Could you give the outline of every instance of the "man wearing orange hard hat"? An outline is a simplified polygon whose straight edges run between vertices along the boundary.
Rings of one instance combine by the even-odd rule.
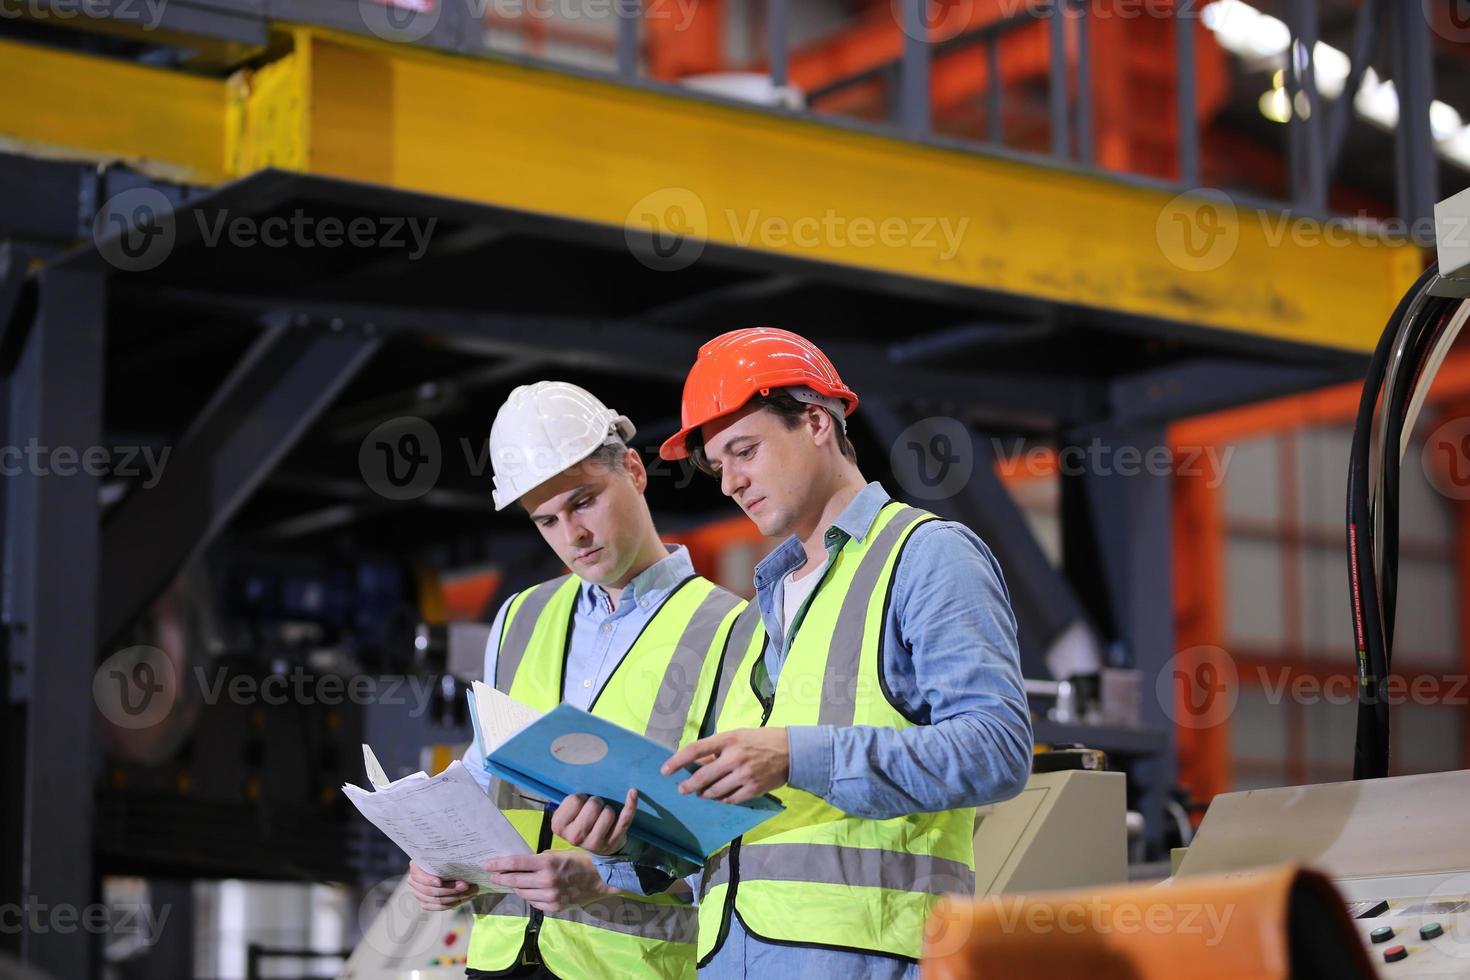
[[[943,892],[974,893],[974,808],[1019,794],[1030,773],[1032,734],[1019,663],[1015,621],[998,562],[970,529],[895,501],[879,483],[864,480],[845,426],[859,399],[816,345],[787,330],[756,328],[729,332],[703,345],[684,385],[681,430],[660,448],[664,459],[693,458],[767,535],[786,539],[755,568],[756,601],[741,618],[760,619],[742,646],[738,625],[724,655],[707,735],[677,751],[663,766],[665,774],[702,759],[681,790],[734,803],[772,792],[786,808],[695,868],[686,864],[700,899],[698,957],[701,977],[838,976],[844,979],[916,977],[925,920]]]

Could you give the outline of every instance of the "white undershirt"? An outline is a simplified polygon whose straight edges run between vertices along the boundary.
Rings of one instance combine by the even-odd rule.
[[[821,577],[818,570],[812,570],[800,579],[793,579],[795,572],[800,570],[801,566],[785,576],[783,588],[783,611],[782,628],[784,632],[789,632],[789,628],[802,604],[814,590]]]

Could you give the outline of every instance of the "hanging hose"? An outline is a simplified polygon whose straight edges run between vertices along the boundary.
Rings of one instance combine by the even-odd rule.
[[[1350,595],[1357,660],[1359,705],[1354,762],[1354,778],[1377,778],[1389,774],[1389,718],[1385,687],[1391,664],[1397,600],[1400,467],[1425,397],[1446,354],[1470,313],[1470,304],[1442,289],[1437,265],[1431,265],[1403,297],[1391,317],[1370,361],[1358,407],[1347,476],[1347,533]]]

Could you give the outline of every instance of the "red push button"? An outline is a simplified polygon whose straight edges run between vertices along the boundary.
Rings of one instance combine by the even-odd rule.
[[[1408,953],[1406,949],[1403,945],[1396,945],[1385,950],[1383,955],[1386,962],[1395,962],[1403,959],[1407,957]]]

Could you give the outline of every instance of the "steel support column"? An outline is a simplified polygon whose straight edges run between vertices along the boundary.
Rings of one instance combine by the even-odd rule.
[[[37,321],[5,385],[7,416],[3,584],[0,613],[6,635],[9,727],[6,755],[5,901],[23,908],[25,923],[18,938],[21,958],[60,977],[94,977],[98,950],[95,936],[33,927],[33,922],[46,922],[45,910],[69,906],[78,913],[96,899],[92,863],[94,733],[92,683],[95,661],[95,600],[98,578],[98,480],[76,464],[100,439],[106,285],[100,273],[81,262],[70,268],[49,268],[40,277]]]
[[[911,502],[943,517],[965,523],[987,543],[1002,564],[1018,625],[1022,672],[1028,678],[1045,679],[1051,676],[1044,657],[1053,642],[1074,623],[1085,620],[1085,611],[1068,581],[1052,567],[1011,496],[994,472],[995,455],[986,441],[967,426],[968,445],[945,447],[944,454],[972,461],[972,473],[951,493]],[[880,445],[890,448],[890,461],[900,482],[911,486],[928,482],[923,470],[936,464],[935,437],[948,440],[956,419],[911,419],[882,397],[865,396],[861,414],[872,427]]]
[[[1425,245],[1433,238],[1427,223],[1432,220],[1433,206],[1438,197],[1439,173],[1430,118],[1430,107],[1434,97],[1433,48],[1429,27],[1419,4],[1389,3],[1392,31],[1393,74],[1399,100],[1399,121],[1395,134],[1398,215],[1420,233],[1415,238]]]
[[[1145,464],[1151,451],[1169,445],[1163,424],[1130,426],[1097,425],[1068,432],[1060,448],[1065,455],[1070,448],[1084,463],[1079,467],[1061,467],[1063,558],[1068,580],[1076,586],[1092,619],[1119,651],[1113,665],[1137,668],[1142,689],[1140,724],[1172,734],[1174,721],[1154,693],[1156,679],[1175,652],[1171,580],[1173,554],[1171,549],[1172,475],[1169,467],[1160,472]],[[1145,818],[1148,855],[1163,857],[1165,803],[1176,780],[1175,746],[1171,736],[1157,754],[1137,761],[1128,775],[1139,793],[1132,802]]]

